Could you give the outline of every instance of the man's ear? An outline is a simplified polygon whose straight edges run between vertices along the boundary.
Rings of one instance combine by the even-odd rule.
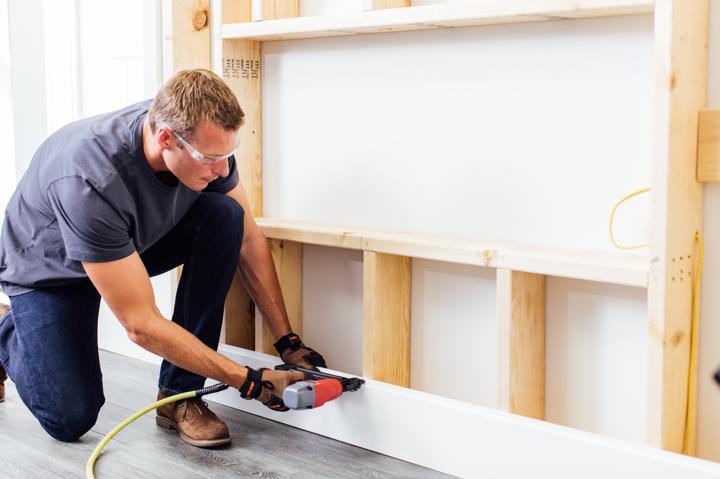
[[[162,149],[166,149],[172,146],[172,141],[174,140],[173,136],[168,128],[159,126],[156,133],[158,142]]]

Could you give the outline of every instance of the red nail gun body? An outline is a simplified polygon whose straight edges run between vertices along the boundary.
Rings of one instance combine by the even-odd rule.
[[[291,370],[305,373],[309,379],[304,381],[300,381],[285,388],[283,392],[283,401],[288,408],[293,409],[309,409],[319,407],[327,402],[337,398],[347,391],[357,391],[365,381],[358,378],[347,378],[300,367],[286,364],[275,368],[279,370]]]

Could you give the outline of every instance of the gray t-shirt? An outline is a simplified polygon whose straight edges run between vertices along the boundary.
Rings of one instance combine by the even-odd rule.
[[[25,293],[37,288],[68,284],[84,280],[87,276],[80,262],[106,262],[123,258],[135,251],[142,253],[172,229],[190,208],[200,195],[181,184],[170,186],[161,181],[151,169],[143,152],[142,129],[151,101],[147,100],[117,111],[72,123],[60,129],[43,142],[36,152],[8,205],[0,239],[0,285],[7,295],[12,296]],[[204,191],[226,193],[237,185],[238,177],[235,159],[231,156],[229,176],[211,182]]]

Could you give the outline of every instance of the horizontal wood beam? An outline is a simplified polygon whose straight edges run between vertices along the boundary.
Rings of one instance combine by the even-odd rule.
[[[650,262],[649,258],[634,255],[590,252],[518,245],[510,243],[475,240],[428,235],[422,235],[363,228],[356,228],[269,218],[258,218],[258,223],[268,238],[283,239],[302,243],[367,251],[486,267],[503,268],[532,273],[642,287],[646,287]]]
[[[225,25],[222,29],[222,36],[227,39],[250,39],[258,41],[266,41],[404,31],[543,21],[651,13],[655,2],[651,0],[506,0],[502,1],[447,4],[385,9],[346,14],[303,17],[279,20]]]

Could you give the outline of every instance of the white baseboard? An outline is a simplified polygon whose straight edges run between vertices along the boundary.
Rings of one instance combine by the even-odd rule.
[[[234,388],[209,396],[210,400],[347,443],[449,474],[465,478],[519,477],[588,478],[626,478],[651,477],[655,479],[680,479],[720,478],[720,464],[689,457],[466,403],[379,382],[368,380],[361,390],[349,393],[317,409],[282,413],[272,411],[255,401],[245,401]],[[254,368],[275,366],[278,362],[276,357],[221,344],[220,352],[237,362]]]

